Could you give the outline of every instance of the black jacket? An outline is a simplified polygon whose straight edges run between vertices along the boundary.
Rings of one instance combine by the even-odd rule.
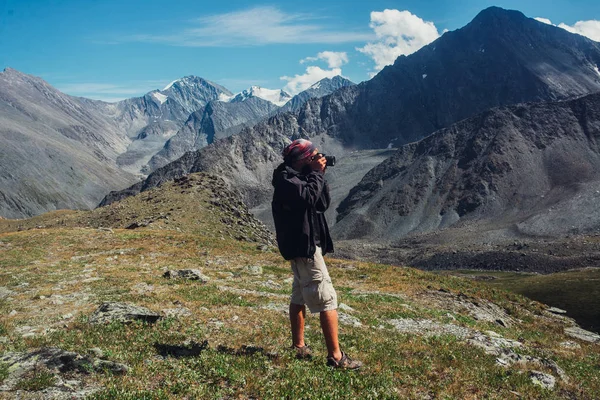
[[[274,194],[272,204],[272,210],[275,224],[278,247],[283,257],[287,260],[299,257],[312,257],[316,250],[315,233],[317,233],[323,254],[333,251],[333,245],[328,226],[323,214],[330,204],[329,188],[322,172],[307,170],[299,172],[282,163],[274,170],[272,183],[274,187]]]

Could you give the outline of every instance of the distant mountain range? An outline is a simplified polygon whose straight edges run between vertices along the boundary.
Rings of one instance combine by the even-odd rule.
[[[555,130],[584,130],[578,119],[586,115],[560,111],[564,121],[557,121],[551,110],[559,112],[563,106],[555,100],[572,98],[600,91],[600,44],[586,38],[526,17],[519,12],[492,7],[483,11],[464,28],[450,32],[410,56],[401,57],[371,80],[354,86],[343,87],[324,97],[309,100],[295,112],[278,114],[193,153],[189,153],[149,175],[147,179],[124,191],[111,193],[101,204],[106,204],[188,173],[204,171],[219,174],[244,195],[249,206],[267,210],[272,191],[270,182],[272,169],[281,161],[281,151],[290,138],[309,137],[323,150],[345,157],[348,150],[401,145],[397,155],[367,174],[362,183],[353,188],[351,180],[337,186],[336,198],[349,197],[341,203],[334,233],[343,238],[381,239],[390,230],[392,238],[409,233],[444,228],[461,221],[524,212],[535,202],[523,198],[534,193],[550,195],[548,191],[569,186],[569,173],[561,184],[533,184],[547,180],[554,161],[535,160],[534,176],[521,179],[531,191],[520,191],[518,172],[530,167],[524,161],[511,164],[514,171],[502,190],[486,180],[486,168],[506,169],[505,161],[475,167],[456,157],[467,157],[459,152],[446,152],[447,175],[440,175],[441,162],[431,160],[437,145],[452,149],[460,143],[463,152],[487,160],[478,146],[506,129],[534,130],[537,124],[546,128],[546,133],[535,130],[536,135],[552,135]],[[581,160],[595,157],[591,147],[574,145],[584,138],[566,136],[550,146],[553,152],[536,155],[544,159],[566,157]],[[500,113],[503,117],[486,119],[481,117],[456,125],[451,124],[500,105],[544,101],[552,103],[545,113],[532,106],[519,106],[530,120],[511,126],[513,115],[520,116],[518,111],[487,111],[493,115]],[[536,140],[523,142],[516,133],[505,140],[519,140],[518,151],[538,154]],[[412,144],[441,128],[450,127],[435,138]],[[560,156],[561,140],[575,147]],[[578,192],[574,190],[559,199],[565,203]],[[507,196],[512,184],[516,194],[512,204]],[[502,151],[511,155],[515,145],[505,144]],[[572,176],[572,185],[579,185],[578,177]],[[492,199],[499,202],[496,208],[490,208]],[[467,144],[460,141],[465,137],[473,137]],[[575,104],[590,105],[591,99]],[[591,161],[586,168],[594,168],[596,161]],[[362,162],[357,171],[370,164]]]
[[[94,207],[108,191],[129,186],[154,169],[177,158],[186,151],[195,150],[215,140],[239,132],[242,128],[276,112],[291,97],[284,92],[254,87],[235,96],[225,88],[199,77],[189,76],[174,81],[162,90],[154,90],[141,97],[110,103],[65,95],[41,79],[7,68],[0,75],[0,173],[0,216],[12,218],[25,217],[60,208],[81,209]],[[323,81],[324,86],[333,88],[328,79]]]

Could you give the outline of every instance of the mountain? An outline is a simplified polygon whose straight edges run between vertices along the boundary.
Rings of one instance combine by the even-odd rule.
[[[0,215],[10,218],[19,218],[35,215],[45,211],[63,208],[77,209],[93,207],[105,194],[107,190],[114,189],[132,184],[136,180],[134,176],[121,170],[116,163],[117,156],[125,151],[129,142],[120,129],[113,121],[103,118],[101,112],[106,103],[71,97],[60,92],[41,79],[7,68],[0,75],[0,196]]]
[[[325,78],[317,82],[292,98],[284,105],[280,108],[278,112],[292,112],[297,111],[309,100],[315,98],[319,98],[330,94],[343,87],[354,86],[355,84],[349,80],[338,75],[332,78]]]
[[[59,208],[81,209],[95,206],[108,191],[125,187],[137,181],[141,169],[183,125],[192,112],[205,106],[209,101],[232,94],[227,89],[198,77],[190,76],[175,81],[161,91],[155,90],[141,97],[110,103],[65,95],[41,79],[7,68],[0,75],[0,137],[3,143],[0,155],[0,215],[11,218],[24,217]]]
[[[441,130],[422,140],[402,147],[391,157],[369,172],[338,207],[338,221],[334,229],[337,237],[342,239],[393,240],[408,234],[429,232],[450,227],[465,227],[474,232],[482,230],[497,232],[497,236],[528,236],[549,237],[568,234],[600,231],[600,212],[597,205],[600,200],[600,92],[570,101],[523,104],[490,110]]]
[[[191,114],[181,129],[165,143],[163,148],[154,155],[148,163],[149,171],[153,171],[177,159],[187,152],[199,149],[219,139],[238,133],[244,127],[255,123],[280,108],[276,104],[255,96],[236,101],[227,102],[219,101],[211,101],[204,108]]]
[[[388,66],[372,79],[355,86],[345,87],[328,96],[308,101],[297,113],[297,124],[312,136],[326,134],[338,139],[347,146],[384,148],[391,144],[397,146],[418,140],[439,129],[493,107],[532,101],[550,101],[588,94],[600,90],[600,44],[584,37],[526,17],[521,12],[492,7],[481,12],[466,26],[455,31],[447,32],[435,41],[409,56],[400,56],[393,65]]]
[[[434,131],[495,106],[530,101],[547,101],[585,94],[600,90],[600,76],[596,70],[600,62],[600,44],[586,38],[526,17],[519,12],[492,7],[483,11],[468,25],[454,32],[449,32],[412,55],[399,57],[393,65],[387,67],[371,80],[354,86],[343,87],[329,95],[308,101],[295,113],[280,114],[244,130],[234,138],[221,141],[162,168],[137,187],[146,190],[159,182],[191,172],[208,171],[219,173],[235,186],[245,191],[252,206],[269,201],[271,169],[280,159],[280,151],[290,138],[311,137],[324,151],[342,154],[348,150],[373,147],[385,148],[421,139]],[[136,190],[129,189],[121,193],[112,193],[102,204]]]
[[[289,95],[281,90],[272,90],[254,86],[232,97],[223,96],[218,100],[212,101],[204,108],[190,115],[184,126],[171,138],[166,142],[163,149],[156,153],[148,163],[148,173],[177,159],[187,152],[197,150],[219,139],[238,133],[244,128],[253,125],[269,115],[296,110],[310,99],[327,95],[342,87],[354,85],[350,80],[337,76],[331,79],[326,78],[316,83],[308,89],[290,99]]]
[[[187,76],[170,83],[162,91],[154,90],[141,97],[129,99],[106,106],[105,116],[116,120],[132,141],[126,152],[120,155],[117,161],[120,167],[133,173],[143,173],[146,169],[151,157],[161,150],[167,141],[179,131],[192,113],[203,108],[211,101],[232,95],[230,91],[221,86],[196,76]]]

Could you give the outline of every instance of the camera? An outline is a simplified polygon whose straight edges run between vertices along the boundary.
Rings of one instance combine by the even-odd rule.
[[[326,166],[334,166],[336,163],[336,157],[334,156],[327,156],[326,154],[322,153],[318,153],[317,156],[324,157],[326,160]]]

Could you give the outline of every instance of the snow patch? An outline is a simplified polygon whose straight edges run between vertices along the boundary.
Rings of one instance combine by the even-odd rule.
[[[423,74],[422,77],[424,80],[427,76],[427,74]]]
[[[282,90],[278,89],[268,89],[257,86],[253,86],[249,89],[245,90],[241,93],[236,96],[236,99],[240,99],[242,101],[252,97],[257,97],[270,102],[280,107],[287,103],[291,98],[289,94]]]
[[[600,76],[600,71],[597,65],[593,66],[594,71]]]
[[[168,96],[162,94],[158,92],[157,92],[152,93],[152,94],[156,100],[157,100],[162,104],[167,100]]]
[[[310,87],[312,89],[319,89],[321,85],[321,81],[319,81],[317,82]]]
[[[174,84],[181,80],[180,79],[176,79],[178,80],[175,80],[168,84],[162,91],[163,91],[167,90],[173,86],[173,84]]]

